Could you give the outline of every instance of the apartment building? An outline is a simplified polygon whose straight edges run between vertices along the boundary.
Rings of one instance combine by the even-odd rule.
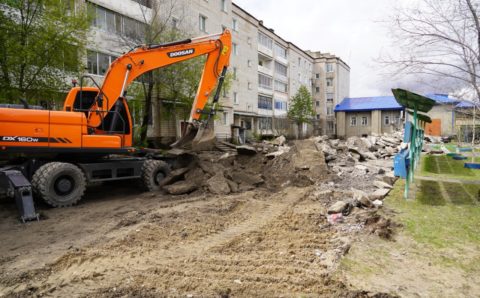
[[[336,105],[340,103],[345,98],[349,97],[350,89],[350,79],[349,75],[350,69],[348,65],[339,58],[329,53],[314,52],[308,51],[307,53],[314,58],[313,82],[312,91],[314,105],[316,114],[314,124],[314,133],[320,135],[335,135],[337,132],[337,125],[334,110]]]
[[[193,36],[198,36],[218,33],[228,28],[232,34],[232,49],[230,70],[233,78],[230,90],[224,92],[220,102],[222,107],[215,120],[215,132],[218,138],[227,139],[233,138],[241,142],[254,135],[270,136],[289,133],[296,131],[286,117],[290,101],[302,84],[308,87],[312,92],[316,116],[313,128],[308,131],[317,134],[335,134],[336,127],[333,107],[345,97],[349,97],[349,66],[339,58],[333,55],[303,50],[291,42],[285,40],[252,15],[229,0],[178,0],[171,12],[171,26],[181,27]],[[129,50],[132,45],[129,41],[142,34],[143,23],[152,16],[152,2],[148,0],[126,0],[122,1],[104,0],[87,0],[87,6],[96,15],[92,23],[92,35],[86,61],[87,72],[100,82],[110,63],[119,55]],[[168,140],[178,135],[183,121],[172,123],[172,119],[162,119],[155,102],[152,111],[154,120],[149,131],[149,138]],[[304,130],[309,130],[305,125]]]

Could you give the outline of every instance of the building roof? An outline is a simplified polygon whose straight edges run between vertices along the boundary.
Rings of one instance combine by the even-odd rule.
[[[474,107],[474,103],[473,103],[469,101],[462,100],[461,102],[456,105],[455,104],[455,108],[472,108]]]
[[[447,94],[431,93],[430,94],[426,94],[425,96],[432,99],[436,101],[437,104],[452,104],[457,103],[462,101],[458,99],[451,97]]]
[[[337,112],[367,111],[378,110],[403,110],[404,108],[398,104],[393,96],[379,96],[375,97],[371,97],[351,98],[346,98],[339,104],[337,104],[334,111]]]

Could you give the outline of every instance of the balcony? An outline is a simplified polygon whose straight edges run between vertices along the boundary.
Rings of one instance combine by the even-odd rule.
[[[264,109],[260,109],[259,107],[258,111],[258,115],[265,116],[271,116],[269,117],[273,116],[273,110]]]
[[[258,89],[259,93],[271,96],[273,96],[273,91],[272,87],[268,87],[259,85]]]
[[[266,47],[260,44],[258,44],[258,51],[265,56],[271,58],[273,58],[273,50]]]
[[[273,76],[273,69],[268,68],[264,66],[258,65],[258,71],[264,74],[271,76]]]
[[[285,65],[288,65],[288,60],[285,58],[280,56],[276,56],[275,59],[276,60],[281,63]]]

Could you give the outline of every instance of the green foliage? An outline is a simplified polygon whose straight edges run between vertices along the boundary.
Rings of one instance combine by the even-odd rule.
[[[20,96],[29,100],[43,98],[49,100],[59,96],[67,87],[67,77],[81,71],[83,64],[81,59],[86,39],[86,33],[89,27],[89,23],[87,15],[79,9],[75,10],[71,0],[22,0],[16,1],[0,0],[0,101],[17,102]]]
[[[311,95],[306,86],[302,85],[292,99],[288,112],[288,118],[294,121],[298,124],[301,124],[310,122],[315,114],[313,107],[313,103]]]

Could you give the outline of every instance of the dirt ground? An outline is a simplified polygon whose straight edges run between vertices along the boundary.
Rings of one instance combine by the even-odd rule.
[[[53,209],[41,204],[37,206],[42,215],[42,221],[19,224],[14,204],[7,202],[0,203],[0,296],[13,297],[41,296],[54,297],[247,297],[255,296],[260,297],[391,297],[385,294],[349,288],[334,276],[341,259],[348,251],[358,235],[373,233],[365,223],[365,218],[375,218],[375,211],[355,208],[342,225],[332,225],[327,222],[326,209],[336,200],[331,191],[324,192],[326,185],[333,185],[322,154],[310,143],[301,143],[284,157],[268,160],[259,155],[252,157],[227,158],[220,163],[210,163],[213,157],[209,155],[198,161],[206,177],[211,169],[222,172],[220,180],[236,176],[243,171],[243,177],[260,173],[264,180],[263,186],[253,187],[239,183],[237,191],[227,195],[213,195],[206,186],[188,195],[168,195],[164,193],[142,193],[132,181],[91,187],[79,205],[71,208]],[[274,174],[266,176],[267,171]]]
[[[23,225],[17,222],[14,205],[2,204],[0,230],[2,241],[0,267],[0,295],[13,296],[96,296],[118,297],[135,296],[249,296],[363,296],[364,292],[350,291],[341,283],[330,278],[330,273],[342,251],[338,252],[346,242],[339,233],[326,224],[323,207],[311,194],[311,188],[287,188],[278,193],[259,190],[225,196],[197,196],[171,197],[161,194],[143,194],[129,187],[116,185],[92,188],[83,203],[73,208],[61,209],[49,209],[43,206],[41,211],[48,219]]]

